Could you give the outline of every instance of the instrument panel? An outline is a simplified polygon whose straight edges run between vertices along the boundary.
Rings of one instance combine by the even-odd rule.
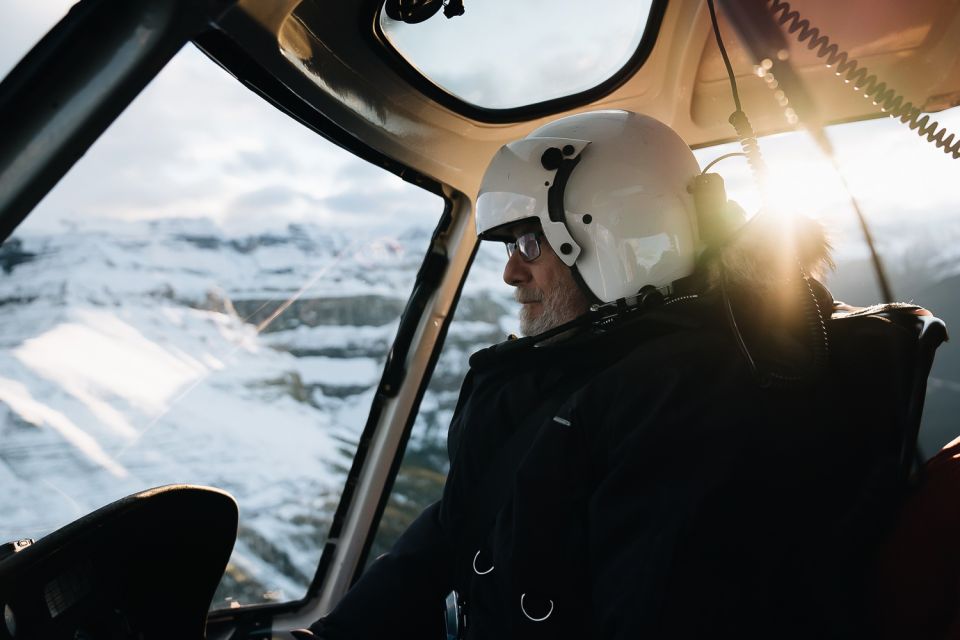
[[[203,639],[207,611],[236,539],[238,511],[234,498],[219,490],[188,485],[172,485],[128,496],[72,523],[33,544],[18,540],[19,548],[0,560],[0,604],[4,612],[4,623],[0,628],[0,640],[148,640],[164,638]]]

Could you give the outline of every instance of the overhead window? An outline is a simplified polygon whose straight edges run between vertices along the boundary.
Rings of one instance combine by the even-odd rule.
[[[652,43],[655,28],[647,29],[652,6],[661,4],[650,0],[612,0],[598,5],[578,0],[487,0],[479,1],[463,0],[464,14],[447,18],[443,10],[420,22],[410,24],[390,16],[399,17],[396,10],[390,11],[392,2],[380,14],[379,25],[385,39],[405,61],[428,81],[459,100],[484,109],[511,109],[566,97],[592,89],[612,79],[629,63],[639,62]],[[413,4],[441,6],[440,0]],[[424,18],[420,15],[406,17],[412,20]],[[448,7],[457,1],[448,0]]]

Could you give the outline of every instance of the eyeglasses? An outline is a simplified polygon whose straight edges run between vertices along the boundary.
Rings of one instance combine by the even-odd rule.
[[[542,232],[529,232],[519,236],[513,241],[505,242],[508,258],[512,257],[518,250],[523,260],[530,263],[540,257],[541,253],[539,238],[543,236]]]

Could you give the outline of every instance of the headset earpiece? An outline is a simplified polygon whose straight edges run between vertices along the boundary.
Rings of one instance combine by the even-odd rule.
[[[701,242],[708,247],[717,247],[727,241],[745,222],[745,216],[741,208],[733,202],[728,201],[722,176],[715,173],[704,173],[695,177],[688,188],[694,199]]]

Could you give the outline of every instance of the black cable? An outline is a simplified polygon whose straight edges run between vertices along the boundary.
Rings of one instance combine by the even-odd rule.
[[[723,155],[713,160],[702,170],[701,174],[705,174],[708,170],[721,161],[733,157],[749,157],[747,153],[741,152],[731,152]]]
[[[750,371],[751,375],[761,387],[769,386],[769,380],[761,374],[743,337],[736,319],[726,285],[726,271],[721,259],[718,263],[720,271],[719,279],[721,298],[724,304],[725,317],[736,341],[737,346],[747,365]]]
[[[884,301],[890,303],[895,301],[891,286],[885,272],[885,268],[881,259],[865,216],[860,207],[857,199],[853,194],[834,154],[828,154],[834,169],[849,197],[871,257],[872,266]]]
[[[714,0],[707,0],[707,2],[716,39],[729,78],[736,111],[741,112],[742,110],[737,86],[734,73],[726,50],[721,37],[714,4]]]
[[[765,183],[766,167],[754,132],[746,114],[742,109],[735,75],[724,45],[717,20],[714,0],[707,0],[713,29],[718,46],[726,68],[736,109],[731,115],[728,121],[736,130],[740,144],[747,159],[764,202],[767,200]]]
[[[801,279],[801,286],[805,294],[805,317],[814,358],[813,365],[818,374],[825,370],[829,364],[830,343],[822,308],[810,282],[810,278],[802,264],[798,263]]]
[[[709,163],[702,174],[718,162],[729,157],[742,156],[746,157],[759,188],[766,201],[765,180],[766,167],[754,132],[746,114],[742,109],[735,76],[721,36],[713,0],[707,0],[714,34],[729,78],[736,110],[728,119],[737,132],[743,152],[726,154]],[[729,296],[726,290],[725,272],[722,259],[719,263],[721,268],[720,282],[721,294],[724,300],[727,318],[736,339],[738,346],[754,376],[762,386],[770,386],[776,381],[782,384],[793,384],[799,382],[799,378],[777,374],[769,371],[761,372],[752,356],[739,329]],[[819,368],[825,366],[829,356],[829,343],[821,309],[804,270],[801,265],[800,272],[802,282],[806,285],[804,292],[810,296],[812,309],[806,311],[815,366]]]

